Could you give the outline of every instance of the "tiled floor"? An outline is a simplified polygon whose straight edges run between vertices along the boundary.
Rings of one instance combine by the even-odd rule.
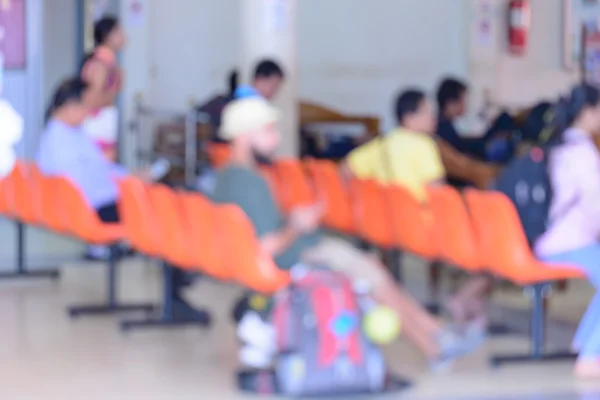
[[[246,399],[233,388],[232,374],[236,365],[236,339],[227,314],[239,289],[205,281],[194,286],[188,294],[191,300],[212,310],[216,321],[211,329],[190,328],[169,330],[152,330],[123,334],[116,328],[117,317],[70,320],[65,312],[65,306],[72,303],[103,299],[104,270],[102,266],[82,265],[65,267],[62,279],[57,282],[0,283],[0,399],[5,400],[105,400],[136,399],[151,400]],[[482,351],[457,365],[452,373],[436,376],[428,373],[425,362],[416,350],[403,341],[385,350],[392,370],[414,380],[415,386],[406,392],[380,397],[389,399],[524,400],[600,399],[600,384],[576,382],[571,376],[571,366],[568,362],[542,365],[509,366],[494,370],[489,368],[485,358],[492,352],[526,350],[527,342],[522,336],[493,338]],[[160,280],[158,270],[141,262],[132,261],[124,265],[121,292],[129,299],[156,299],[159,292]],[[568,295],[585,303],[585,291],[571,290]],[[420,286],[417,278],[411,288]],[[520,296],[515,291],[508,299]]]

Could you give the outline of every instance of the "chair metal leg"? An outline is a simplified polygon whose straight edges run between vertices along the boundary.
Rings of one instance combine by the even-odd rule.
[[[141,312],[153,312],[156,308],[155,304],[147,303],[122,303],[118,301],[116,292],[117,288],[117,255],[118,249],[114,246],[110,246],[110,255],[107,267],[108,277],[107,281],[108,291],[106,303],[95,305],[85,305],[69,307],[68,311],[70,316],[74,318],[86,315],[107,315],[126,312],[140,311]]]
[[[546,294],[551,286],[547,283],[531,286],[532,305],[531,324],[531,350],[530,354],[493,356],[490,360],[491,364],[496,367],[508,363],[519,363],[537,361],[553,361],[574,359],[577,355],[568,351],[561,351],[553,353],[549,353],[545,352],[545,334],[546,316],[544,304]]]
[[[177,327],[193,325],[198,325],[204,327],[210,326],[211,320],[210,314],[204,310],[190,310],[186,313],[178,313],[174,303],[177,297],[177,291],[180,282],[174,275],[180,272],[166,263],[163,263],[163,274],[164,278],[163,289],[163,303],[161,315],[156,317],[138,320],[127,320],[120,322],[121,330],[126,332],[136,329],[156,327]]]
[[[388,266],[393,277],[396,282],[402,283],[404,278],[403,275],[402,256],[402,252],[397,249],[392,249],[387,251],[387,256],[389,263]]]
[[[56,279],[60,277],[60,273],[58,269],[53,268],[49,269],[45,269],[27,270],[25,266],[25,243],[26,239],[25,234],[25,225],[19,221],[15,221],[17,239],[16,244],[16,249],[17,267],[15,271],[0,272],[0,279],[15,279],[38,278],[47,278]]]

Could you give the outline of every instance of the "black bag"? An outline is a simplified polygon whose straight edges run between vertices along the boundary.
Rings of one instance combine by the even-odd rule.
[[[520,128],[522,136],[522,140],[540,144],[545,142],[548,138],[546,134],[551,131],[547,128],[551,125],[552,113],[552,104],[547,102],[541,102],[532,108]]]
[[[543,147],[535,147],[527,154],[511,162],[502,172],[496,182],[495,188],[508,196],[515,206],[523,226],[524,231],[531,246],[547,230],[552,196],[552,190],[551,183],[547,168],[547,164],[549,152],[552,147],[548,145]]]

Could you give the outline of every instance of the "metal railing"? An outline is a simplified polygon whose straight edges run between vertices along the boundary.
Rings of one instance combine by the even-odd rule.
[[[186,186],[194,186],[196,179],[196,171],[202,164],[198,156],[198,145],[197,128],[199,124],[210,124],[210,116],[191,107],[185,111],[175,111],[155,108],[144,104],[142,98],[136,98],[134,115],[130,130],[135,134],[135,152],[137,161],[151,162],[159,158],[166,158],[173,166],[184,168],[184,178]],[[157,138],[155,137],[157,121],[183,124],[184,128],[183,157],[179,155],[156,150],[154,146]],[[151,126],[153,121],[156,126]]]

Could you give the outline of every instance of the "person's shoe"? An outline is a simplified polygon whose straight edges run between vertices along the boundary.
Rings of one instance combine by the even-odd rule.
[[[197,321],[206,323],[210,323],[210,314],[204,310],[200,310],[196,309],[180,298],[175,298],[173,301],[173,319],[176,320]]]
[[[574,369],[574,376],[579,379],[586,380],[596,380],[600,379],[600,358],[581,358],[576,361]]]
[[[89,245],[86,249],[84,256],[85,259],[91,261],[108,261],[110,257],[110,248],[107,246],[93,245]]]
[[[465,356],[476,350],[482,343],[481,341],[470,338],[467,335],[458,333],[451,327],[447,327],[440,332],[436,337],[436,341],[440,350],[440,355],[430,362],[430,368],[434,373],[442,372],[449,369],[453,365],[456,360]]]
[[[266,369],[272,366],[274,358],[273,354],[271,354],[261,349],[254,347],[250,345],[244,345],[239,351],[239,360],[243,367],[258,369],[261,370]]]
[[[245,344],[260,350],[271,356],[275,354],[277,350],[276,332],[273,326],[262,319],[258,312],[250,311],[244,315],[239,324],[237,330],[237,334],[240,341]]]

